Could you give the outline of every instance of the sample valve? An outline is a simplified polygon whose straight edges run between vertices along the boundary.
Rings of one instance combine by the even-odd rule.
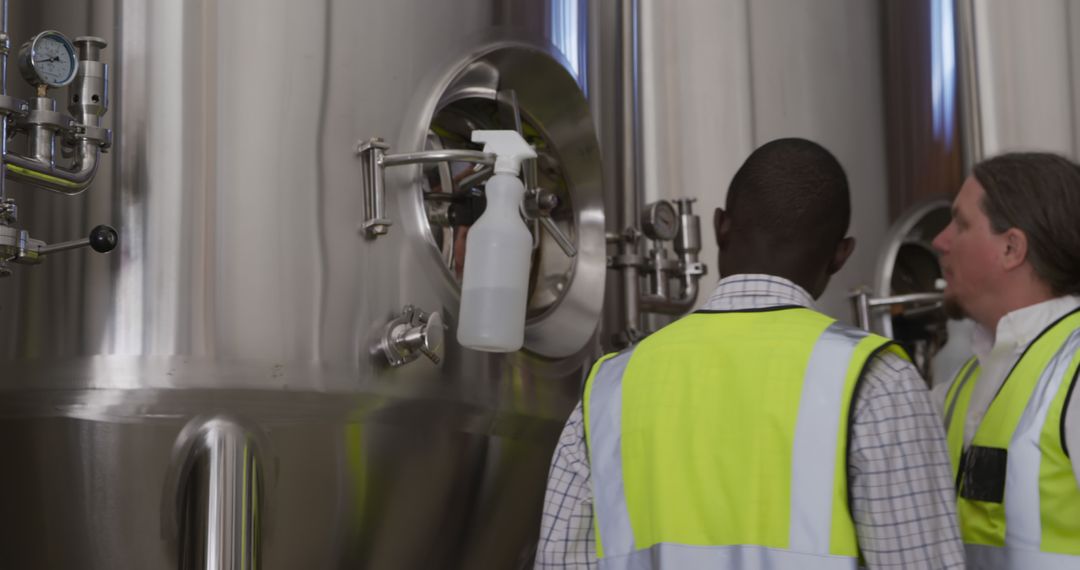
[[[41,263],[46,255],[84,247],[89,247],[98,253],[106,253],[113,250],[118,242],[118,234],[114,228],[106,225],[101,225],[94,227],[86,238],[51,244],[47,244],[43,241],[31,238],[26,230],[21,230],[5,224],[0,224],[0,261],[31,265]],[[0,277],[9,275],[11,271],[6,265],[0,265]]]
[[[6,63],[10,48],[10,39],[7,33],[7,1],[3,5],[3,28],[0,32],[0,58],[5,76],[0,78],[0,182],[0,278],[11,273],[8,263],[37,264],[46,254],[88,246],[99,252],[112,251],[118,240],[117,232],[109,226],[97,226],[86,239],[51,245],[30,237],[27,230],[18,228],[18,206],[6,195],[4,181],[8,178],[36,187],[67,195],[78,194],[87,188],[96,175],[100,157],[111,145],[111,131],[100,125],[101,117],[108,111],[108,65],[101,61],[101,50],[107,45],[101,38],[85,36],[71,42],[61,33],[50,30],[39,33],[20,48],[17,61],[21,74],[36,90],[36,96],[27,102],[6,94]],[[56,101],[48,96],[49,90],[68,86],[70,116],[56,111]],[[12,135],[25,135],[26,150],[20,154],[9,147]],[[56,161],[59,142],[61,158],[70,157],[66,164]]]
[[[386,326],[381,337],[372,349],[373,353],[382,355],[391,366],[395,367],[403,365],[416,359],[422,354],[436,364],[440,363],[444,336],[444,326],[442,316],[437,312],[427,313],[412,305],[406,305],[399,316],[390,321]]]

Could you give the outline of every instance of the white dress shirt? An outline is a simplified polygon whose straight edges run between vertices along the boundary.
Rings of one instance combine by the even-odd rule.
[[[973,391],[964,425],[964,447],[970,445],[978,427],[1008,375],[1031,342],[1047,327],[1069,313],[1080,307],[1080,296],[1063,296],[1014,311],[1002,317],[998,324],[996,334],[979,325],[975,326],[972,338],[972,349],[981,369]],[[1070,449],[1080,449],[1080,398],[1071,398],[1065,414],[1065,444]],[[948,390],[956,380],[954,373],[952,380],[934,387],[934,397],[940,409],[943,413]],[[1074,475],[1080,485],[1080,453],[1073,453],[1071,457]]]

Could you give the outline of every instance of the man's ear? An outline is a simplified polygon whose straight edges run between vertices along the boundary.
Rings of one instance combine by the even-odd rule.
[[[855,238],[850,236],[844,238],[839,242],[829,263],[827,270],[829,275],[833,275],[839,271],[845,264],[852,254],[855,248],[856,243]]]
[[[1002,257],[1002,265],[1004,269],[1009,270],[1013,269],[1021,265],[1026,261],[1028,248],[1028,242],[1026,234],[1018,228],[1013,227],[1007,230],[1003,235],[1004,251]]]
[[[726,249],[730,235],[730,219],[722,208],[719,207],[714,210],[714,217],[713,221],[714,231],[718,248],[722,251]]]

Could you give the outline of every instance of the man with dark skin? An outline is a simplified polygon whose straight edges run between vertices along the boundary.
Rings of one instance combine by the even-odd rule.
[[[600,359],[586,382],[583,400],[570,416],[556,449],[551,468],[536,563],[539,569],[596,568],[793,568],[855,568],[861,558],[870,569],[963,569],[963,553],[955,520],[954,496],[943,433],[922,379],[900,350],[885,339],[843,325],[813,309],[813,302],[852,253],[856,240],[846,235],[851,213],[847,176],[833,155],[813,141],[791,138],[772,141],[754,151],[732,179],[724,208],[714,212],[721,280],[702,308],[623,351]]]

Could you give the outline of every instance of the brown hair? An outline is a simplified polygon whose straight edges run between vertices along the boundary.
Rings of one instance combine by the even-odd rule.
[[[1037,275],[1049,286],[1056,295],[1080,294],[1080,167],[1063,157],[1048,153],[1009,153],[981,162],[974,167],[973,174],[985,191],[982,207],[989,219],[992,231],[1001,233],[1015,227],[1024,232],[1028,242],[1028,259]]]

